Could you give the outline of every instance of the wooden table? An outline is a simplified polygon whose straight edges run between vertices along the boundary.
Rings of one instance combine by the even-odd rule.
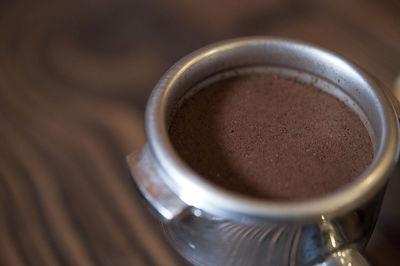
[[[86,1],[1,1],[0,6],[0,115],[2,123],[0,133],[0,265],[179,265],[184,264],[160,236],[147,212],[143,211],[133,193],[133,187],[125,163],[125,155],[142,146],[144,141],[142,118],[146,99],[151,89],[165,70],[185,54],[206,44],[228,38],[249,35],[277,35],[302,39],[338,52],[362,66],[390,87],[400,70],[400,5],[396,0],[368,1],[305,1],[253,0],[244,2],[223,0],[187,1],[168,0],[152,1]],[[400,245],[400,214],[396,205],[400,199],[400,182],[397,178],[390,185],[380,221],[368,248],[369,257],[378,265],[395,265]]]

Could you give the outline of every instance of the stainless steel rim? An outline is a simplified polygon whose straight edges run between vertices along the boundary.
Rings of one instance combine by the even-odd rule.
[[[373,197],[384,185],[398,158],[398,126],[397,117],[389,100],[375,82],[355,66],[347,62],[331,52],[300,42],[281,38],[263,37],[250,37],[230,40],[205,47],[185,57],[168,70],[156,86],[148,102],[145,117],[145,123],[146,133],[150,149],[156,163],[164,173],[162,177],[165,182],[186,204],[225,218],[239,220],[264,221],[268,219],[292,221],[315,219],[315,217],[332,218],[354,209]],[[309,55],[319,59],[314,62],[324,61],[353,77],[368,90],[368,97],[373,97],[376,106],[371,106],[376,112],[382,126],[374,160],[367,170],[354,182],[344,188],[322,197],[300,202],[279,202],[252,198],[237,194],[215,186],[202,178],[185,164],[174,150],[168,138],[167,125],[167,110],[174,92],[178,87],[182,88],[185,81],[185,75],[194,68],[205,68],[211,64],[212,59],[222,55],[227,58],[238,51],[249,54],[248,62],[260,60],[255,53],[254,56],[251,51],[266,53],[271,49],[289,57],[295,54],[301,56]]]

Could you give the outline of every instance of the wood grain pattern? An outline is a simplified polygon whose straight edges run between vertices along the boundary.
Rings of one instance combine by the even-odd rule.
[[[183,5],[177,0],[147,1],[91,1],[0,1],[0,118],[2,123],[0,133],[0,265],[180,265],[184,264],[160,236],[151,217],[143,210],[133,192],[133,187],[125,163],[125,156],[144,144],[142,117],[146,99],[151,89],[165,70],[185,54],[208,43],[231,37],[260,34],[287,36],[309,41],[341,53],[374,74],[389,87],[400,70],[400,6],[395,0],[373,1],[267,1],[252,0],[247,3],[229,5],[230,1],[223,1],[217,5],[212,0]],[[399,217],[391,206],[399,192],[396,181],[391,186],[384,210],[383,224],[378,229],[367,251],[378,265],[395,265],[396,252],[400,247]]]

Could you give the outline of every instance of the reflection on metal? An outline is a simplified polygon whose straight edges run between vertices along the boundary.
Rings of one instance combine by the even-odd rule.
[[[169,188],[160,178],[161,172],[154,164],[147,146],[146,146],[139,152],[133,153],[127,157],[127,162],[134,180],[142,194],[145,198],[165,220],[170,220],[178,216],[187,207]]]
[[[365,258],[355,247],[350,247],[352,248],[347,248],[340,251],[338,251],[332,254],[322,263],[317,264],[317,266],[362,266],[369,265],[368,261]]]

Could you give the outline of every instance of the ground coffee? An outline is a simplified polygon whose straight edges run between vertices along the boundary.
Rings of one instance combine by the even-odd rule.
[[[363,172],[373,159],[373,147],[367,130],[356,113],[338,99],[315,87],[273,74],[257,74],[231,78],[213,83],[207,86],[185,101],[174,115],[169,131],[171,141],[178,153],[188,165],[209,181],[230,190],[255,197],[259,197],[277,200],[291,200],[306,199],[327,193],[348,184]]]

